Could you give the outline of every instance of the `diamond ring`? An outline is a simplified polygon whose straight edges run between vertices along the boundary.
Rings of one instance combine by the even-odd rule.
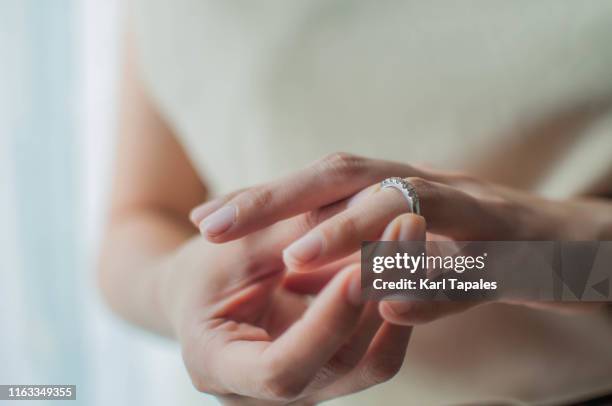
[[[382,181],[380,185],[381,189],[388,188],[395,188],[401,192],[408,202],[410,212],[415,214],[420,215],[420,207],[419,198],[415,188],[411,183],[404,179],[399,177],[390,177]]]

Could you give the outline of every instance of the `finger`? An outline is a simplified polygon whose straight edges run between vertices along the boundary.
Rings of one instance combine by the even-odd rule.
[[[438,319],[470,309],[482,303],[478,302],[459,301],[455,302],[427,301],[384,301],[379,303],[379,309],[382,317],[386,320],[394,324],[407,326],[427,323]]]
[[[400,214],[408,212],[409,208],[404,195],[392,187],[379,190],[366,198],[362,202],[351,207],[321,224],[289,246],[284,253],[284,260],[288,267],[295,270],[308,270],[343,256],[359,248],[362,241],[376,240],[387,223]],[[500,234],[500,228],[510,224],[508,220],[501,219],[494,206],[485,205],[475,198],[451,186],[418,178],[409,178],[409,182],[414,186],[420,199],[422,215],[426,218],[429,231],[461,240],[467,237],[486,239]],[[415,223],[418,216],[413,216]]]
[[[306,398],[316,403],[357,392],[387,381],[397,374],[402,366],[413,327],[397,326],[384,321],[376,334],[365,355],[354,369],[332,385]]]
[[[327,363],[338,350],[352,335],[361,316],[363,308],[360,284],[360,269],[356,266],[351,266],[336,276],[314,301],[301,318],[267,348],[263,356],[265,367],[260,377],[262,386],[272,393],[283,396],[296,396],[303,391],[323,365]]]
[[[350,202],[346,199],[328,206],[292,218],[281,221],[266,229],[259,232],[254,233],[232,243],[241,241],[248,245],[252,257],[256,257],[265,258],[270,256],[276,259],[281,259],[281,253],[287,246],[292,241],[308,232],[321,223],[341,212],[345,209]]]
[[[258,371],[261,367],[261,355],[270,344],[270,339],[265,330],[251,325],[221,318],[208,320],[197,325],[192,329],[186,329],[191,336],[179,336],[182,343],[185,364],[194,386],[198,391],[217,395],[232,394],[255,397],[260,397],[264,395],[257,381],[252,374],[240,372],[244,371]]]
[[[362,242],[380,239],[384,228],[398,216],[406,213],[408,207],[403,196],[390,189],[383,189],[365,199],[362,203],[355,205],[343,212],[322,223],[290,245],[283,253],[283,258],[287,267],[294,271],[309,271],[338,258],[360,249]],[[425,225],[423,217],[407,214],[402,221],[406,223],[403,228],[408,234],[401,239],[414,239],[415,234],[424,233]],[[400,223],[391,223],[397,225]]]
[[[349,201],[345,200],[318,210],[314,213],[309,213],[279,222],[273,226],[235,241],[229,242],[222,247],[225,251],[224,256],[218,256],[216,260],[223,261],[225,269],[232,269],[232,272],[225,273],[216,277],[223,286],[233,289],[237,289],[263,277],[274,273],[278,274],[284,273],[285,267],[282,258],[282,252],[289,243],[310,230],[318,224],[345,209]],[[338,262],[335,268],[328,264],[325,268],[329,270],[327,278],[316,291],[320,290],[336,273],[347,265],[358,261],[345,261]],[[206,248],[211,243],[200,238],[192,239],[192,244]],[[290,283],[289,287],[297,287],[299,292],[299,284]],[[316,292],[310,287],[306,286],[312,293]]]
[[[353,334],[344,345],[340,347],[330,360],[321,367],[304,392],[306,394],[320,389],[329,385],[351,371],[355,367],[356,367],[366,352],[372,340],[383,321],[378,310],[378,306],[376,302],[368,302],[365,306],[361,317]]]
[[[289,272],[284,281],[284,286],[293,291],[308,294],[318,293],[333,277],[339,270],[351,263],[358,263],[360,260],[360,252],[358,251],[350,255],[316,269],[316,272]],[[410,239],[411,215],[405,214],[398,217],[388,224],[381,238],[382,241],[391,241],[401,239]]]
[[[319,293],[329,282],[340,271],[351,264],[355,264],[360,262],[360,252],[355,253],[317,269],[316,272],[288,272],[283,282],[283,287],[293,292],[303,294],[311,295]]]
[[[234,197],[222,207],[204,219],[201,224],[202,233],[213,242],[222,242],[238,238],[255,230],[263,228],[283,219],[321,207],[340,200],[352,195],[364,188],[389,176],[426,176],[409,165],[369,159],[345,154],[334,154],[292,175],[271,183],[248,189]]]
[[[379,313],[377,302],[368,302],[366,305],[358,326],[355,332],[348,342],[336,352],[336,354],[321,368],[308,388],[307,392],[325,387],[329,385],[354,369],[361,360],[382,323],[382,319]],[[408,226],[409,220],[409,215],[403,215],[388,224],[382,236],[382,240],[389,241],[398,240],[402,233],[402,227]],[[314,273],[300,273],[303,275],[316,275],[320,272]]]
[[[380,312],[384,319],[392,323],[400,325],[413,325],[428,322],[440,317],[465,310],[476,305],[476,303],[466,302],[436,302],[414,301],[384,301],[379,304]],[[424,240],[425,236],[425,228],[423,223],[419,227],[407,229],[404,233],[405,238],[399,238],[402,240]],[[406,215],[398,217],[398,219],[406,216]]]
[[[205,202],[191,210],[189,217],[191,222],[198,228],[203,219],[207,217],[207,216],[220,208],[228,201],[235,196],[247,189],[243,188],[220,197]]]

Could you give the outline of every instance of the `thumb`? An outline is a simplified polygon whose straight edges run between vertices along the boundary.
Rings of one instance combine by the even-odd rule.
[[[379,305],[379,310],[381,315],[385,320],[394,324],[403,325],[414,325],[429,322],[447,315],[463,311],[476,305],[476,303],[470,302],[447,302],[425,301],[382,301]],[[388,227],[389,232],[389,236],[388,240],[413,241],[424,241],[426,232],[425,221],[422,217],[409,214],[405,214],[397,217]]]
[[[360,262],[360,252],[356,251],[355,253],[328,264],[324,265],[313,271],[305,272],[296,271],[288,272],[283,283],[284,287],[297,293],[308,294],[316,294],[342,269],[347,265]],[[425,221],[422,217],[412,214],[402,214],[394,219],[387,225],[380,238],[381,241],[408,240],[412,234],[424,235]]]

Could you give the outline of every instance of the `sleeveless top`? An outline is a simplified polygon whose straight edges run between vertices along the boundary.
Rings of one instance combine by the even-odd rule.
[[[460,2],[310,0],[306,2],[279,1],[133,0],[131,10],[141,71],[150,92],[204,180],[217,194],[282,176],[331,152],[344,151],[366,156],[466,171],[482,178],[558,199],[586,193],[610,194],[612,186],[612,1],[577,2],[476,0]],[[612,321],[602,313],[569,316],[495,303],[415,328],[402,370],[392,381],[336,401],[331,404],[368,405],[378,400],[393,404],[516,403],[553,404],[612,391]]]

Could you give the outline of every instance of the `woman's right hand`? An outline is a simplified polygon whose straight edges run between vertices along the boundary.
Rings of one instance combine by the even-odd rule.
[[[195,387],[200,391],[216,395],[226,403],[247,404],[310,404],[362,390],[391,378],[400,369],[411,331],[410,327],[393,325],[380,319],[376,303],[364,303],[361,298],[359,265],[333,264],[322,274],[334,275],[313,300],[283,288],[284,267],[281,254],[284,247],[305,231],[303,225],[293,220],[288,220],[226,244],[213,244],[200,237],[194,238],[168,260],[162,294],[163,308],[181,344],[184,361]],[[424,239],[424,226],[418,217],[404,214],[388,225],[382,238],[391,241],[401,235],[408,239]]]

